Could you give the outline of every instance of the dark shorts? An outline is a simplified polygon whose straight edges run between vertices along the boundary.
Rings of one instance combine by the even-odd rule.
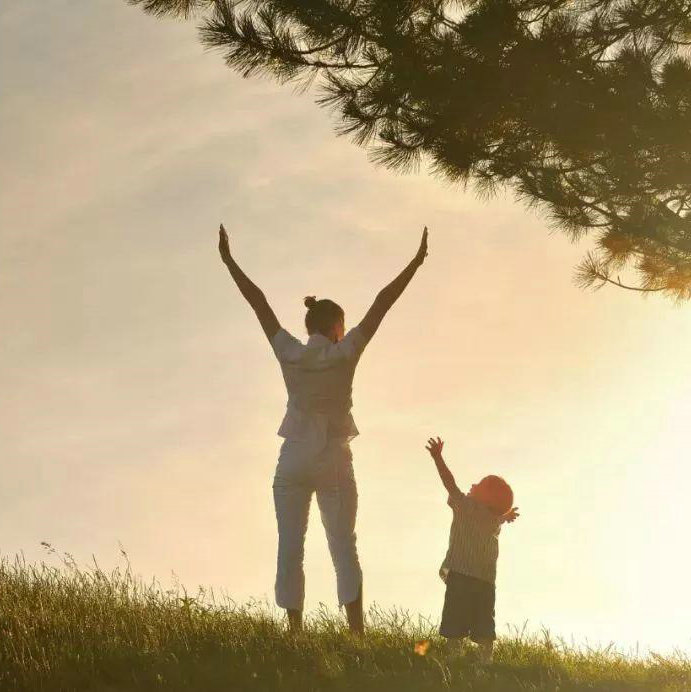
[[[468,636],[474,641],[482,639],[496,639],[494,618],[495,602],[495,585],[470,576],[451,571],[447,575],[445,596],[440,629],[440,634],[447,638],[460,638]]]

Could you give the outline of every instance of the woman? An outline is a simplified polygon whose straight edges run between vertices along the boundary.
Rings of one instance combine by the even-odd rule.
[[[277,604],[286,610],[291,630],[301,629],[304,598],[304,546],[311,496],[315,492],[336,573],[339,604],[345,606],[350,630],[357,633],[363,632],[362,577],[356,546],[355,522],[357,507],[357,494],[349,442],[358,432],[351,414],[353,377],[359,357],[386,314],[402,293],[426,257],[428,232],[425,226],[418,252],[400,275],[381,291],[361,322],[346,334],[343,309],[331,300],[304,299],[308,310],[305,320],[309,338],[305,345],[281,327],[263,293],[243,272],[232,257],[227,233],[221,224],[219,234],[219,249],[222,259],[242,294],[253,309],[279,361],[288,393],[287,410],[278,434],[284,438],[274,479],[273,487],[279,539],[275,592]]]

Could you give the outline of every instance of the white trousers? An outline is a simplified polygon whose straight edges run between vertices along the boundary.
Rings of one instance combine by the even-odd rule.
[[[357,492],[352,463],[352,455],[348,442],[342,439],[332,439],[319,451],[310,450],[310,446],[302,441],[285,440],[281,448],[273,484],[273,490],[278,529],[278,552],[275,591],[277,603],[281,608],[303,610],[305,580],[303,567],[305,538],[312,494],[316,492],[319,509],[336,575],[339,606],[352,602],[358,597],[362,581],[362,574],[357,553],[355,527],[357,508]]]

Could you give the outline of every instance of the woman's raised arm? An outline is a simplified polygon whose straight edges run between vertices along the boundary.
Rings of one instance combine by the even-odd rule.
[[[386,314],[403,292],[422,263],[427,255],[427,244],[428,234],[427,227],[425,227],[422,236],[419,248],[415,256],[402,272],[389,284],[379,292],[374,302],[359,325],[359,329],[368,340],[372,338]]]
[[[280,324],[262,291],[250,280],[240,268],[231,255],[228,236],[222,223],[219,230],[219,251],[223,261],[242,294],[254,311],[267,338],[271,341],[280,328]]]

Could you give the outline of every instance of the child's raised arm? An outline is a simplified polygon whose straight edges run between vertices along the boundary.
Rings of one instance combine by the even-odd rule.
[[[438,472],[444,486],[449,494],[455,493],[459,490],[453,475],[447,466],[443,458],[442,453],[444,443],[438,436],[436,439],[430,438],[426,447],[425,447],[432,457],[435,463]]]

